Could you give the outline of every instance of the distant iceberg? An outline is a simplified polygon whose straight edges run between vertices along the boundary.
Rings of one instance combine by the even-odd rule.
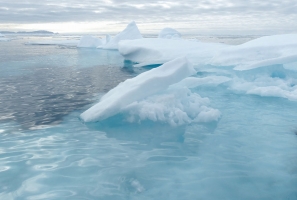
[[[100,102],[81,114],[81,118],[86,122],[97,121],[103,120],[112,116],[120,112],[124,109],[130,104],[134,102],[138,101],[162,91],[166,90],[169,86],[180,81],[185,78],[195,73],[195,71],[191,65],[186,58],[182,57],[166,63],[159,67],[143,73],[135,77],[136,78],[129,79],[118,85],[118,86],[111,90],[101,98]]]
[[[82,36],[79,42],[78,41],[77,47],[82,48],[95,48],[103,44],[101,39],[93,37],[94,36],[85,35],[87,36]]]
[[[158,38],[169,39],[177,39],[181,38],[181,34],[179,32],[172,28],[165,28],[161,30],[158,36]]]
[[[121,32],[116,35],[115,37],[111,38],[107,38],[107,43],[101,47],[104,49],[118,49],[118,43],[122,40],[128,40],[141,39],[142,37],[142,36],[135,22],[134,21],[130,23],[129,23],[125,29]]]

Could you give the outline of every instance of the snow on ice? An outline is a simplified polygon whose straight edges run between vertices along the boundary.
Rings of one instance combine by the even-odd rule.
[[[142,100],[149,96],[157,94],[159,92],[164,91],[171,85],[178,82],[191,75],[196,72],[186,58],[182,57],[166,63],[159,67],[143,73],[135,77],[136,78],[129,79],[118,85],[118,86],[111,90],[101,98],[100,102],[81,114],[81,118],[86,122],[103,120],[120,112],[130,104],[134,102]]]
[[[141,39],[142,37],[142,36],[135,22],[134,21],[130,23],[129,23],[125,29],[114,37],[113,38],[109,38],[109,36],[106,41],[108,42],[106,44],[101,47],[104,49],[118,49],[118,43],[122,40],[126,40]]]

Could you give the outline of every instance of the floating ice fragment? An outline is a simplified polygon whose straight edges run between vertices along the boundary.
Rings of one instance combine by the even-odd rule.
[[[82,36],[77,46],[77,47],[88,48],[95,48],[99,46],[100,45],[102,45],[102,43],[101,39],[97,38],[96,38],[92,36],[86,35],[88,36]]]
[[[181,38],[181,34],[177,31],[175,29],[169,28],[165,28],[161,30],[158,36],[158,38],[169,39],[177,39]]]
[[[114,38],[111,38],[107,37],[106,41],[109,41],[101,48],[106,49],[118,49],[118,43],[122,40],[128,40],[141,39],[142,37],[142,36],[135,22],[134,21],[130,23],[129,23],[125,29],[121,32],[117,34]]]
[[[86,122],[97,121],[105,119],[114,115],[119,112],[128,105],[136,101],[140,100],[157,93],[166,89],[171,85],[195,73],[195,71],[192,66],[185,57],[181,57],[166,63],[159,67],[143,73],[135,77],[136,78],[129,79],[121,83],[101,98],[100,102],[81,114],[81,118]]]

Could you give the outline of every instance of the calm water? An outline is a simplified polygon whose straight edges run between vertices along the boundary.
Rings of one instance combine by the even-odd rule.
[[[220,110],[222,117],[218,122],[206,123],[195,123],[177,127],[172,127],[167,124],[148,121],[137,123],[125,122],[125,114],[119,114],[103,122],[92,124],[83,124],[78,117],[83,111],[98,101],[99,97],[125,79],[133,77],[147,69],[134,69],[124,61],[117,51],[108,51],[93,49],[82,49],[54,46],[38,46],[22,45],[29,40],[39,40],[43,38],[25,38],[0,44],[0,199],[144,199],[260,199],[297,199],[297,103],[280,98],[249,95],[232,90],[228,84],[217,86],[201,86],[192,90],[204,97],[209,97],[212,107]],[[201,73],[196,76],[207,76],[209,73]]]

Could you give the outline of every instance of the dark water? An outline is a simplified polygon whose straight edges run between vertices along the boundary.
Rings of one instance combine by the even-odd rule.
[[[57,124],[67,115],[74,110],[79,109],[93,102],[94,95],[106,92],[124,80],[135,76],[135,72],[125,65],[123,58],[115,51],[108,51],[93,49],[81,49],[53,46],[37,46],[23,45],[24,40],[17,40],[7,43],[0,43],[1,47],[0,54],[0,103],[1,107],[0,112],[0,122],[11,120],[15,121],[26,129],[36,126]]]

